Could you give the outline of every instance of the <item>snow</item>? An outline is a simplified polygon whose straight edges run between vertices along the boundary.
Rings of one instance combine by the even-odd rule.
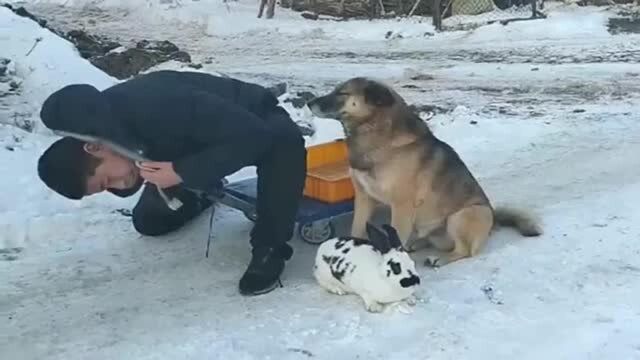
[[[23,95],[33,102],[25,105],[27,110],[33,112],[38,110],[36,105],[44,100],[49,93],[65,85],[76,82],[88,82],[100,89],[115,84],[116,80],[93,66],[87,60],[79,59],[76,51],[72,44],[47,30],[34,25],[33,21],[22,17],[12,16],[12,12],[8,8],[0,7],[0,46],[3,50],[0,56],[11,59],[14,63],[16,75],[22,80]],[[78,64],[70,68],[68,64]]]
[[[584,10],[577,6],[571,13],[562,12],[555,14],[552,13],[548,21],[544,25],[543,32],[539,21],[521,22],[515,26],[504,26],[499,23],[496,23],[483,27],[477,29],[471,38],[475,40],[497,40],[502,41],[506,38],[508,40],[526,39],[545,40],[550,40],[557,38],[561,35],[563,39],[571,38],[576,39],[588,39],[605,37],[609,37],[606,27],[606,22],[610,14],[600,9],[589,8]],[[575,16],[578,14],[582,16]]]
[[[3,189],[0,210],[0,248],[22,248],[27,246],[31,238],[39,239],[34,246],[45,248],[54,245],[55,241],[65,237],[74,230],[75,211],[81,208],[91,212],[104,196],[100,196],[78,203],[62,200],[53,196],[37,179],[36,165],[38,154],[56,139],[50,137],[51,132],[37,121],[34,134],[30,134],[5,125],[0,125],[0,143],[3,154],[0,158],[0,167],[13,176],[3,176],[0,182]],[[50,32],[37,26],[33,21],[15,16],[8,8],[0,7],[0,46],[3,50],[0,56],[9,58],[21,90],[21,97],[8,107],[10,111],[37,115],[41,104],[48,95],[59,88],[75,82],[87,82],[101,89],[116,83],[116,79],[112,78],[93,66],[87,61],[79,57],[73,45]],[[1,112],[0,124],[10,123],[10,113]],[[115,199],[106,200],[112,204],[119,202]],[[16,150],[10,152],[6,150],[7,146]],[[58,234],[50,234],[53,228]],[[34,48],[37,39],[41,39]]]
[[[403,21],[395,20],[371,20],[365,29],[362,25],[362,21],[351,21],[331,22],[330,25],[322,23],[327,21],[310,21],[304,19],[297,14],[278,8],[278,22],[264,22],[246,21],[247,15],[255,13],[255,4],[248,5],[229,2],[227,9],[214,11],[214,15],[210,15],[207,19],[207,34],[215,36],[228,36],[243,33],[267,33],[281,35],[298,35],[313,37],[329,36],[337,40],[356,38],[366,40],[374,40],[383,39],[392,28],[396,28],[395,35],[406,37],[425,36],[425,33],[433,33],[434,29],[430,21],[412,19]],[[218,12],[227,12],[226,16],[217,16]]]
[[[285,100],[301,90],[321,94],[349,76],[373,76],[391,83],[411,103],[441,107],[429,121],[435,133],[458,151],[495,204],[515,204],[533,209],[543,220],[544,236],[524,239],[509,230],[496,231],[481,255],[435,270],[425,269],[416,254],[422,281],[418,294],[421,301],[406,314],[393,307],[381,314],[369,314],[356,296],[340,297],[323,292],[310,275],[316,247],[293,238],[295,253],[282,278],[284,287],[264,296],[249,298],[239,296],[236,285],[249,260],[248,235],[252,224],[238,212],[221,206],[216,208],[211,256],[204,258],[209,211],[174,234],[158,238],[140,237],[117,209],[130,208],[136,200],[97,195],[74,203],[52,193],[36,177],[37,156],[55,139],[40,125],[33,134],[9,125],[0,125],[0,250],[0,357],[8,359],[307,359],[470,359],[635,359],[640,357],[640,307],[636,304],[640,291],[640,214],[636,208],[640,193],[640,142],[638,66],[638,35],[608,35],[605,22],[613,11],[594,7],[554,6],[548,19],[425,36],[420,33],[430,30],[430,21],[307,21],[281,8],[272,20],[255,20],[257,5],[245,1],[222,4],[218,1],[181,1],[182,6],[161,5],[159,1],[106,1],[52,0],[30,2],[27,7],[56,26],[84,26],[87,31],[123,39],[168,39],[191,52],[195,61],[214,60],[200,71],[219,72],[268,85],[286,81],[291,92],[280,99],[295,120],[313,123],[317,131],[308,145],[342,136],[338,122],[313,117],[306,108],[297,109]],[[86,82],[102,88],[118,82],[79,57],[71,44],[0,7],[0,57],[10,58],[22,90],[19,96],[0,98],[0,123],[8,124],[16,111],[36,121],[39,107],[47,94],[69,83]],[[338,219],[338,232],[347,232],[350,218]],[[405,38],[385,39],[387,31],[406,34]],[[251,168],[233,177],[251,176]],[[173,62],[161,68],[180,68]],[[27,56],[37,38],[43,38]]]

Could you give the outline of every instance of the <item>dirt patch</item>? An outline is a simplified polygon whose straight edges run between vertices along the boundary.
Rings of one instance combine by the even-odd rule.
[[[15,99],[22,93],[21,80],[16,76],[15,69],[15,63],[8,59],[0,58],[0,124],[15,126],[30,132],[34,130],[34,122],[26,115],[16,110]]]
[[[66,34],[66,38],[70,40],[76,47],[83,58],[89,59],[105,55],[111,51],[121,46],[119,43],[102,37],[87,34],[84,30],[71,30]]]
[[[19,257],[20,253],[25,249],[21,247],[17,247],[15,248],[4,248],[0,249],[0,260],[7,261],[14,261],[19,259]]]
[[[172,60],[187,63],[191,63],[191,58],[189,54],[181,50],[174,44],[168,41],[150,41],[144,40],[137,43],[135,48],[131,48],[120,52],[108,52],[107,54],[90,58],[91,63],[110,75],[122,80],[129,78],[149,69],[161,63]]]
[[[293,107],[298,108],[303,108],[307,103],[309,101],[316,97],[316,95],[311,92],[307,91],[299,91],[301,92],[296,92],[294,96],[286,99],[285,98],[284,102],[291,103]]]
[[[92,64],[115,78],[122,80],[132,77],[153,67],[164,62],[173,60],[189,64],[197,68],[196,64],[191,64],[191,56],[186,52],[181,50],[174,44],[168,41],[156,41],[142,40],[137,42],[134,48],[124,49],[120,43],[101,35],[89,34],[83,30],[71,30],[65,33],[49,26],[47,21],[32,14],[23,7],[15,8],[8,4],[4,6],[10,9],[17,15],[30,19],[61,37],[73,43],[82,57],[89,60]]]
[[[640,16],[633,16],[635,17],[630,17],[610,18],[607,26],[608,32],[615,35],[620,34],[632,33],[636,34],[640,33]]]
[[[9,4],[1,4],[0,6],[7,8],[14,12],[16,15],[30,19],[38,24],[42,27],[47,29],[57,34],[59,34],[57,31],[48,26],[47,21],[43,19],[39,18],[28,11],[23,7],[14,7]]]
[[[418,114],[421,113],[433,113],[431,114],[448,113],[454,110],[451,108],[430,104],[412,104],[408,106],[411,110]]]
[[[6,83],[10,81],[10,75],[13,75],[14,72],[11,60],[9,59],[4,58],[0,58],[0,82],[5,83]]]

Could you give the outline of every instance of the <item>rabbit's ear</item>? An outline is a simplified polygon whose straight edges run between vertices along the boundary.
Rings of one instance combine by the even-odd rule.
[[[395,228],[393,226],[385,224],[382,227],[385,232],[386,230],[388,242],[390,246],[390,247],[395,249],[400,250],[403,248],[397,232]]]
[[[366,224],[366,229],[369,240],[372,246],[383,254],[388,253],[391,249],[387,236],[382,230],[375,226],[369,223]]]

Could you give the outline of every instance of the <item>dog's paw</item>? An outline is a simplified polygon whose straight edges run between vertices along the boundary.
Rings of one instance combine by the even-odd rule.
[[[413,253],[424,249],[428,247],[429,246],[429,242],[428,241],[424,239],[419,239],[421,240],[416,240],[411,243],[407,246],[405,251],[409,253]]]
[[[429,256],[425,259],[424,264],[424,265],[432,268],[436,268],[440,267],[440,262],[441,264],[440,258],[436,256]]]
[[[413,243],[402,249],[408,253],[413,253],[419,250],[420,250],[420,246],[414,243]]]

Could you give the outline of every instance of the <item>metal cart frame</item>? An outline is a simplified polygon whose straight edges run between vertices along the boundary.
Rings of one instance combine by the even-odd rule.
[[[336,203],[327,203],[303,196],[296,218],[297,233],[303,241],[311,244],[318,245],[331,238],[335,237],[335,229],[334,220],[339,217],[353,212],[354,207],[353,200],[347,200]],[[218,201],[217,202],[240,211],[250,220],[255,222],[257,218],[256,210],[257,188],[257,178],[252,178],[226,184]]]

